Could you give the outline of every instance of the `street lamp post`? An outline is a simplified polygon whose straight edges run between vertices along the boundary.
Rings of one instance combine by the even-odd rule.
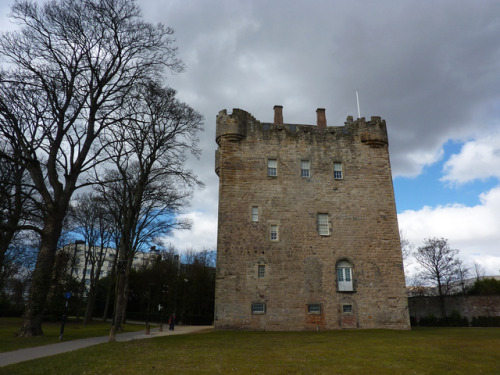
[[[149,284],[148,293],[147,311],[146,330],[146,334],[150,334],[150,323],[149,325],[150,311],[151,293],[151,287],[154,285],[151,283]]]
[[[162,304],[159,309],[160,311],[160,327],[159,329],[161,333],[163,330],[163,318],[165,307],[165,296],[168,290],[168,286],[164,284],[163,286],[162,284]]]

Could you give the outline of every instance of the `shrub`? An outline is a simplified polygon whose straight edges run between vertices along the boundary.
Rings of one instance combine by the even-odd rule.
[[[469,293],[471,295],[500,295],[500,281],[492,278],[485,278],[480,280],[476,280],[472,287],[470,288]]]
[[[469,322],[467,318],[460,315],[457,311],[453,311],[449,316],[442,318],[438,318],[433,315],[428,315],[430,316],[422,317],[418,322],[414,317],[412,322],[411,320],[412,325],[428,326],[437,327],[435,326],[448,327],[465,327],[469,326]]]
[[[471,321],[471,326],[476,327],[500,327],[500,317],[498,316],[491,317],[489,316],[481,316],[477,317],[473,317]]]

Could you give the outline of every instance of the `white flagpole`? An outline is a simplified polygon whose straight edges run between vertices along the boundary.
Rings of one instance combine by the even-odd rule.
[[[356,90],[357,107],[358,113],[358,118],[361,118],[360,112],[360,108],[359,101],[358,91]]]

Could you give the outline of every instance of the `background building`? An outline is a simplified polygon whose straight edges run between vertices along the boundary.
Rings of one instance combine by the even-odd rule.
[[[216,141],[219,147],[216,153],[216,172],[219,177],[219,206],[216,287],[215,326],[220,329],[293,330],[355,328],[382,328],[409,329],[409,321],[401,252],[388,149],[388,142],[385,121],[373,116],[370,121],[348,117],[344,126],[326,127],[325,109],[317,109],[317,125],[283,124],[282,106],[275,106],[274,123],[261,123],[244,110],[236,109],[229,116],[225,109],[217,115]]]
[[[111,274],[117,251],[113,248],[96,246],[92,248],[81,241],[78,240],[73,243],[66,245],[59,251],[67,254],[67,262],[66,267],[67,273],[78,280],[82,280],[82,278],[85,274],[85,283],[88,287],[90,283],[90,276],[93,263],[95,273],[99,268],[99,278],[105,277]],[[134,254],[134,258],[132,264],[132,268],[137,269],[144,267],[150,266],[159,254],[153,250],[149,252],[138,252]]]

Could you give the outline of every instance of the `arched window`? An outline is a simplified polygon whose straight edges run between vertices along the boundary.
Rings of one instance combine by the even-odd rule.
[[[337,271],[338,291],[353,291],[353,279],[352,266],[350,262],[346,260],[342,260],[337,263]]]

